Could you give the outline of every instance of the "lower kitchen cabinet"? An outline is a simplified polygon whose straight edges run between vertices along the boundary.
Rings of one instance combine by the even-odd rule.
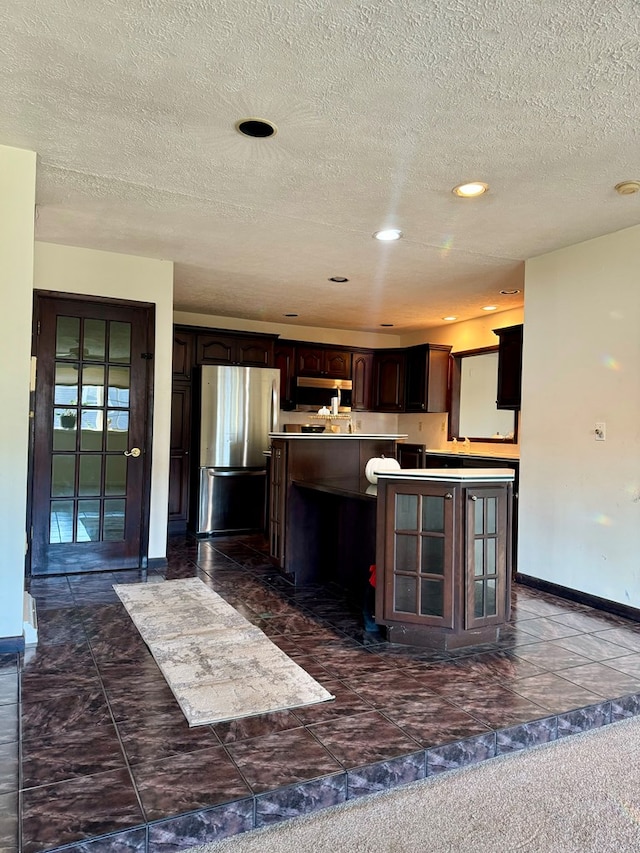
[[[172,390],[169,479],[169,496],[168,527],[169,533],[177,533],[186,530],[189,514],[191,424],[191,387],[189,383],[175,383]]]
[[[493,479],[490,483],[459,472],[448,481],[414,477],[405,480],[378,476],[376,575],[376,623],[387,626],[388,641],[444,649],[449,649],[498,640],[501,625],[508,621],[510,613],[511,537],[511,480]]]
[[[285,534],[287,486],[287,441],[274,439],[271,444],[271,454],[269,464],[269,494],[268,498],[269,514],[268,530],[269,534],[269,548],[270,556],[275,564],[284,569],[285,555]]]

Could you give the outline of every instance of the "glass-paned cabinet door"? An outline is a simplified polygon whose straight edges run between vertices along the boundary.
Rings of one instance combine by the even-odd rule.
[[[393,619],[396,613],[399,620],[442,625],[449,628],[453,623],[452,604],[452,553],[453,495],[450,490],[431,483],[425,494],[425,483],[388,485],[386,506],[393,511],[387,516],[385,531],[385,618]],[[386,571],[390,565],[393,572]]]
[[[502,490],[473,488],[467,490],[467,563],[468,567],[466,609],[466,628],[475,627],[503,620],[506,605],[505,598],[507,515],[506,492]]]

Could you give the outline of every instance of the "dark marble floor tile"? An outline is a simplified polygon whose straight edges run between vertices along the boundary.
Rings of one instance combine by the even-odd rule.
[[[262,736],[301,727],[301,722],[297,715],[290,711],[280,711],[260,715],[256,715],[214,724],[212,728],[222,744],[229,744]],[[324,702],[319,704],[325,705],[331,703]]]
[[[23,740],[22,749],[22,784],[24,788],[36,787],[80,776],[86,776],[122,768],[126,765],[115,727],[110,723],[96,724],[87,725],[81,730],[74,729],[70,731],[54,732],[46,736]]]
[[[568,613],[574,612],[574,608],[570,606],[569,602],[561,602],[558,600],[551,602],[545,599],[545,595],[533,592],[524,592],[522,587],[519,587],[517,591],[518,606],[520,610],[525,610],[544,617],[562,615]]]
[[[218,746],[220,742],[210,726],[189,727],[184,717],[181,722],[162,724],[156,723],[153,719],[149,720],[143,715],[130,723],[122,721],[118,722],[118,730],[128,761],[132,764],[153,760],[161,756],[166,757],[183,754]]]
[[[147,821],[153,821],[244,798],[250,794],[250,790],[223,747],[217,746],[211,748],[172,756],[166,759],[141,762],[132,766],[132,772]]]
[[[307,730],[301,728],[227,745],[227,750],[252,789],[257,794],[306,781],[323,776],[334,774],[342,769],[340,765],[329,753]]]
[[[144,818],[140,810],[137,797],[128,770],[118,770],[24,790],[22,797],[22,853],[34,853],[51,848],[73,843],[144,824]]]
[[[629,649],[634,652],[640,653],[640,632],[634,629],[630,630],[625,628],[614,628],[599,632],[595,632],[593,636],[599,639],[601,639]]]
[[[17,704],[18,700],[18,675],[17,671],[10,671],[0,671],[0,705],[11,704]]]
[[[17,740],[5,743],[0,743],[0,795],[17,791],[19,787],[19,745]]]
[[[12,793],[0,794],[0,849],[5,853],[18,853],[19,841],[18,793],[13,791]]]
[[[451,659],[450,654],[443,650],[433,650],[422,647],[397,645],[383,641],[375,649],[376,654],[399,668],[404,668],[414,663],[440,663]]]
[[[457,741],[489,731],[490,727],[482,723],[473,716],[439,697],[432,696],[421,701],[400,703],[395,707],[384,708],[383,714],[423,747],[429,747]]]
[[[63,853],[147,853],[147,828],[139,828],[108,835],[93,841],[86,841],[78,844],[65,847]]]
[[[350,800],[376,793],[423,779],[426,775],[426,754],[424,750],[419,750],[418,752],[348,771],[347,776],[347,793]]]
[[[598,704],[579,709],[566,712],[557,716],[557,736],[559,738],[589,730],[595,728],[599,728],[611,722],[611,702],[603,702]]]
[[[126,694],[127,695],[109,693],[109,707],[118,725],[122,722],[127,722],[130,731],[142,731],[151,726],[158,726],[172,724],[179,725],[186,724],[186,719],[173,695],[165,690],[158,692],[141,692],[136,695]]]
[[[570,667],[591,662],[588,657],[568,648],[557,642],[548,642],[536,643],[515,649],[512,653],[518,658],[531,663],[544,670],[557,671]]]
[[[63,733],[86,732],[90,727],[111,722],[109,709],[102,690],[98,689],[68,692],[40,701],[22,701],[22,736],[24,741]]]
[[[496,731],[496,755],[506,754],[557,740],[557,722],[555,717],[548,717],[543,719],[524,723]]]
[[[345,768],[349,769],[387,760],[405,754],[409,754],[419,750],[419,744],[381,714],[374,711],[341,717],[330,722],[315,724],[308,728],[314,735]]]
[[[609,629],[616,626],[626,628],[632,628],[634,623],[617,615],[589,610],[590,611],[570,612],[564,613],[560,615],[550,617],[552,621],[558,621],[585,633],[591,633]]]
[[[189,814],[151,824],[148,828],[148,853],[175,853],[234,836],[254,828],[254,799],[244,799],[213,808],[200,810]]]
[[[439,774],[448,770],[457,769],[495,757],[496,751],[496,736],[493,732],[476,736],[462,741],[433,748],[427,750],[426,760],[427,776]]]
[[[528,620],[518,623],[518,630],[525,633],[530,634],[539,639],[549,641],[571,636],[581,633],[578,629],[569,626],[558,621],[553,621],[551,618],[541,617],[536,619]]]
[[[88,643],[78,644],[66,644],[51,646],[39,646],[29,649],[25,653],[24,660],[21,668],[23,673],[70,672],[84,674],[94,666],[93,658]]]
[[[332,648],[318,649],[315,657],[322,661],[322,665],[332,677],[339,679],[349,679],[355,676],[369,675],[373,678],[386,671],[397,669],[395,663],[379,656],[374,652],[359,646],[348,646],[346,641],[343,645]]]
[[[130,695],[131,701],[135,701],[139,692],[157,692],[162,687],[169,689],[163,676],[153,657],[149,655],[140,660],[116,661],[117,662],[100,661],[98,671],[106,690],[109,695],[122,693]]]
[[[70,672],[66,673],[62,671],[41,673],[26,671],[21,675],[21,682],[22,698],[24,702],[30,702],[48,700],[53,700],[63,694],[100,690],[101,684],[97,669],[92,667],[83,672]]]
[[[640,677],[634,677],[621,672],[603,663],[591,663],[591,664],[570,668],[562,671],[562,677],[600,696],[608,698],[615,698],[634,693],[640,692]]]
[[[394,670],[377,672],[374,678],[357,676],[346,680],[349,686],[375,708],[384,709],[395,706],[399,703],[423,700],[434,695],[433,691],[426,685],[425,680],[420,680],[404,670]]]
[[[618,658],[608,659],[605,661],[607,666],[617,670],[635,678],[640,679],[640,654],[631,653]]]
[[[20,705],[15,704],[11,705],[4,705],[0,706],[0,744],[4,744],[18,741],[20,728]]]
[[[342,682],[331,679],[321,681],[323,685],[335,698],[333,700],[294,709],[294,714],[303,724],[308,725],[320,722],[329,721],[338,717],[347,716],[372,710],[372,706],[358,693]]]
[[[256,827],[259,828],[293,818],[309,814],[345,802],[347,789],[346,773],[340,773],[290,786],[286,788],[260,795],[256,797]]]
[[[616,658],[633,653],[632,649],[623,646],[598,637],[590,634],[582,634],[555,641],[554,644],[560,647],[578,654],[585,658],[594,661],[605,661],[609,659]]]
[[[456,703],[467,713],[475,717],[492,729],[507,728],[517,724],[539,719],[549,715],[549,711],[539,703],[496,685],[488,685],[484,691],[477,691],[474,696],[473,691],[466,691],[464,696],[448,696],[449,700]]]
[[[512,684],[511,689],[515,691],[521,696],[556,714],[588,705],[597,704],[602,697],[559,676],[551,673],[541,675],[522,679]]]
[[[77,614],[76,607],[69,607],[50,609],[38,612],[38,645],[56,645],[68,643],[73,645],[86,642],[86,638],[83,623]]]
[[[540,674],[544,669],[510,651],[489,651],[483,654],[471,656],[460,662],[461,666],[480,678],[488,678],[493,679],[500,683],[508,683],[514,680],[532,675]]]

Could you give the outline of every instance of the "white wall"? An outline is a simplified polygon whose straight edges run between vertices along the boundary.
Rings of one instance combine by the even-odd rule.
[[[525,273],[526,315],[524,349],[519,528],[519,572],[635,607],[640,607],[640,227],[634,227],[527,261]],[[595,422],[606,422],[606,442],[594,441]]]
[[[149,535],[149,558],[161,558],[166,555],[171,398],[173,267],[172,262],[39,242],[35,244],[34,288],[39,289],[154,303],[156,307],[156,346],[154,358],[154,392],[150,530]]]
[[[2,416],[0,420],[0,598],[0,638],[21,637],[23,632],[23,605],[26,529],[26,480],[28,445],[29,380],[30,370],[36,153],[0,146],[0,292],[2,296],[2,310],[0,314],[0,348]]]

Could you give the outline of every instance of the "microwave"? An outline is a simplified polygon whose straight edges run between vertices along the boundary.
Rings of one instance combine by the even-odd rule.
[[[339,396],[339,413],[347,413],[351,411],[352,397],[352,380],[331,379],[320,377],[297,377],[295,389],[295,411],[311,411],[316,412],[323,407],[330,409],[332,397]]]

